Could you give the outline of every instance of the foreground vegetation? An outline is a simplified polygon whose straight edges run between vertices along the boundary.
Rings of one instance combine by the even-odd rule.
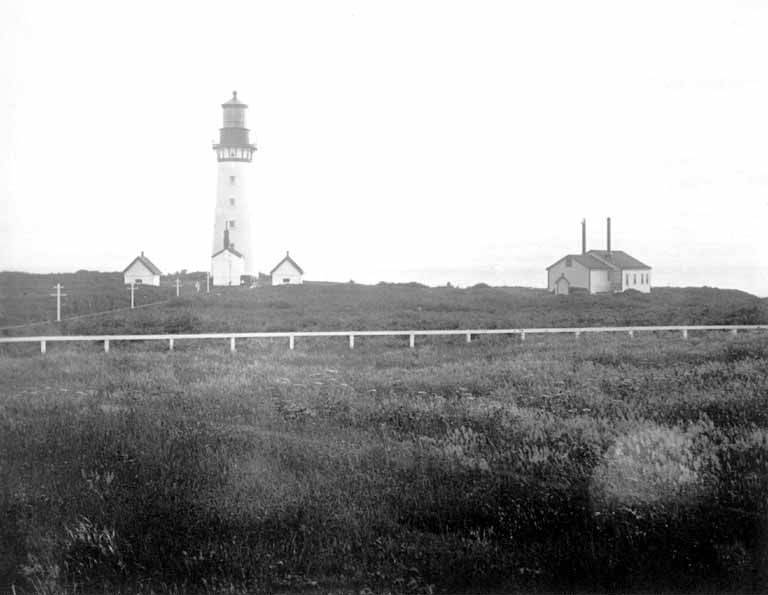
[[[322,592],[561,591],[766,591],[768,578],[768,336],[722,334],[690,337],[531,337],[524,344],[509,338],[484,337],[466,346],[457,338],[433,338],[413,350],[390,338],[361,339],[352,352],[339,340],[298,342],[295,353],[269,341],[241,341],[235,356],[218,346],[181,345],[171,354],[153,344],[121,345],[106,356],[94,346],[52,346],[47,355],[23,357],[23,346],[7,346],[0,353],[0,584],[15,584],[18,592]]]

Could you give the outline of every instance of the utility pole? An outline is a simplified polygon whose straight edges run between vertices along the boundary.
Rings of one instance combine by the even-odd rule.
[[[180,281],[178,277],[177,276],[176,283],[176,297],[179,297],[180,293]]]
[[[208,272],[206,272],[206,293],[210,293],[210,273]]]
[[[133,280],[130,285],[131,299],[131,309],[134,309],[134,299],[135,283]]]
[[[56,321],[59,322],[61,321],[61,297],[64,297],[68,294],[62,294],[61,291],[62,288],[60,282],[55,286],[56,294],[49,294],[51,297],[56,296],[57,300],[57,316]]]

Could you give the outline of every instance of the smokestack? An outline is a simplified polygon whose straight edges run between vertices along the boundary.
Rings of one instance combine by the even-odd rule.
[[[586,254],[586,221],[584,218],[582,221],[582,254]]]
[[[611,251],[611,219],[609,216],[607,219],[607,252],[610,253]]]

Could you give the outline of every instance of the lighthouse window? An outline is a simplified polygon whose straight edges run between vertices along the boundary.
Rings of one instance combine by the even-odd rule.
[[[229,228],[231,229],[235,228],[236,221],[233,219],[234,220],[229,220]]]
[[[229,200],[230,206],[235,206],[235,198],[230,198]]]

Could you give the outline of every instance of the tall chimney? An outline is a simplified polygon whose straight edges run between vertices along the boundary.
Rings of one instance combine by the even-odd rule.
[[[611,251],[611,219],[609,216],[607,219],[607,252],[610,253]]]
[[[586,221],[584,218],[582,221],[582,254],[586,254]]]

